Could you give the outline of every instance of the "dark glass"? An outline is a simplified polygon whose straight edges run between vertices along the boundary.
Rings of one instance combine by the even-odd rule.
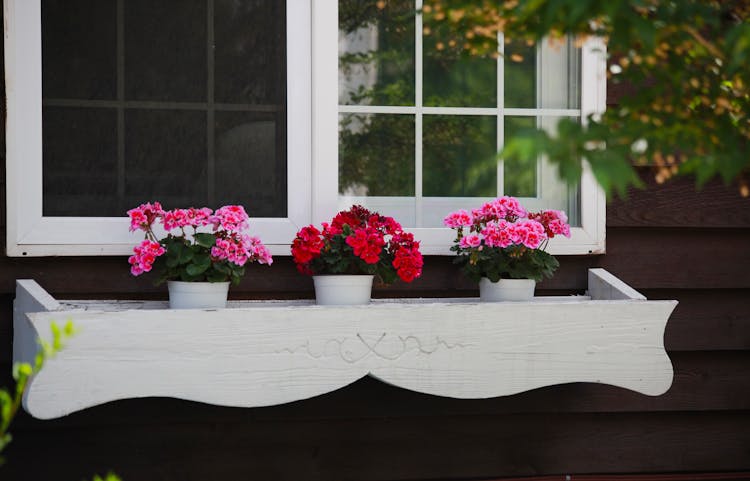
[[[124,215],[123,211],[118,211],[117,198],[112,194],[117,192],[117,113],[115,109],[101,109],[44,107],[43,115],[43,216],[65,216],[70,215],[93,216]]]
[[[345,114],[340,116],[339,157],[339,193],[347,195],[390,196],[414,196],[415,192],[414,142],[415,134],[415,120],[413,115],[377,114]]]
[[[504,160],[504,194],[519,197],[535,197],[537,193],[537,159],[526,160],[514,159],[514,160]],[[506,117],[504,127],[505,142],[507,143],[520,132],[524,130],[534,129],[536,125],[536,117]]]
[[[283,116],[242,112],[217,112],[215,126],[215,206],[240,203],[244,206],[251,217],[285,217],[287,213],[287,193],[284,124]]]
[[[240,2],[233,0],[215,0],[215,101],[224,103],[277,104],[283,103],[286,95],[286,62],[285,47],[286,1],[255,0],[247,0]]]
[[[207,2],[203,0],[126,0],[124,10],[125,60],[125,96],[127,100],[202,102],[207,101]]]
[[[386,2],[371,0],[339,0],[339,103],[353,105],[414,105],[415,101],[415,2],[411,0],[390,0]]]
[[[448,107],[497,107],[497,60],[489,56],[480,56],[472,55],[464,49],[464,45],[449,38],[442,38],[440,31],[428,18],[424,26],[427,34],[423,35],[424,42],[423,53],[423,93],[425,106]],[[492,41],[487,51],[497,52],[497,41]],[[439,2],[427,1],[424,5],[431,5]]]
[[[504,44],[504,85],[505,89],[504,102],[505,107],[512,108],[537,108],[537,91],[536,46],[530,46],[518,40]],[[560,72],[556,75],[565,75],[565,72]]]
[[[208,205],[207,186],[207,138],[206,113],[201,111],[151,110],[133,109],[125,111],[125,193],[126,201],[133,205],[152,200],[160,200],[165,208],[196,206],[196,207]]]
[[[110,100],[116,97],[117,76],[116,53],[117,49],[116,20],[116,0],[43,0],[41,4],[42,16],[43,97],[61,99],[85,99]]]
[[[456,116],[428,115],[424,117],[423,150],[423,195],[429,197],[494,197],[497,193],[497,119],[493,116]]]

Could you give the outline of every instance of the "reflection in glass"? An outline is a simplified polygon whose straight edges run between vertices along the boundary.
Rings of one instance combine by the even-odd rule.
[[[497,192],[497,147],[496,143],[497,121],[493,116],[457,116],[431,115],[424,117],[423,150],[423,196],[446,197],[494,197]]]
[[[110,100],[116,97],[116,53],[117,49],[116,26],[116,0],[43,0],[41,4],[42,12],[42,21],[43,89],[43,98],[87,99]]]
[[[285,61],[285,37],[286,1],[257,1],[215,0],[214,32],[215,38],[214,48],[215,60],[215,102],[258,104],[277,104],[283,102],[286,94]]]
[[[535,197],[537,193],[537,159],[526,160],[518,159],[512,160],[504,160],[503,164],[504,180],[504,191],[506,195],[518,197]],[[525,130],[535,129],[536,125],[536,117],[505,117],[504,130],[505,142],[507,143],[513,138]]]
[[[262,114],[243,112],[218,112],[216,116],[215,135],[215,176],[216,206],[234,203],[242,203],[252,217],[285,217],[287,196],[286,169],[283,129],[277,128],[278,120],[274,114]]]
[[[551,41],[543,41],[538,46],[529,46],[519,41],[508,41],[505,45],[504,56],[505,108],[543,108],[576,109],[580,107],[580,48],[576,48],[571,39]]]
[[[387,2],[371,0],[340,0],[339,5],[339,103],[350,105],[414,105],[415,55],[415,39],[414,26],[415,4],[413,0],[391,0]]]
[[[45,107],[43,111],[43,216],[64,216],[74,212],[78,215],[89,216],[106,216],[116,212],[122,216],[122,207],[118,210],[117,199],[111,194],[117,191],[117,111],[112,109],[64,108]]]
[[[165,208],[208,205],[206,175],[207,175],[206,116],[204,112],[185,110],[181,111],[132,109],[125,112],[125,200],[132,205],[137,205],[149,199],[160,200]]]
[[[339,194],[347,196],[413,196],[415,179],[414,156],[415,123],[413,115],[379,114],[342,114],[340,118],[339,155]]]
[[[423,78],[424,105],[439,107],[495,107],[497,103],[497,62],[494,58],[473,56],[464,51],[463,46],[451,41],[446,42],[434,33],[429,22],[425,21],[425,31],[433,33],[423,36],[424,41]],[[497,50],[497,42],[489,47],[493,50]]]

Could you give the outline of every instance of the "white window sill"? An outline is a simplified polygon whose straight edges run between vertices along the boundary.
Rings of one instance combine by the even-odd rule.
[[[80,330],[32,380],[23,401],[26,410],[39,419],[55,418],[112,400],[153,396],[165,396],[227,406],[255,407],[279,404],[316,396],[345,386],[367,375],[413,391],[457,398],[490,398],[561,383],[588,382],[611,384],[649,395],[661,395],[672,385],[673,369],[663,345],[664,328],[677,301],[649,301],[603,269],[589,270],[589,296],[539,297],[530,302],[480,303],[475,299],[398,299],[376,300],[366,307],[320,307],[309,301],[237,301],[220,310],[169,310],[163,301],[57,301],[32,280],[18,280],[14,311],[14,361],[30,361],[36,350],[35,337],[50,338],[50,322],[64,323],[70,318]]]

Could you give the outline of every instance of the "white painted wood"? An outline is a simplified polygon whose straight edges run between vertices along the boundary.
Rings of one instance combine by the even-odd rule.
[[[62,306],[33,280],[16,280],[16,297],[13,304],[13,328],[14,332],[13,341],[13,357],[15,362],[33,363],[37,350],[36,335],[25,313],[56,311]]]
[[[593,268],[588,270],[588,291],[592,300],[640,300],[645,301],[646,297],[604,269],[600,268]]]
[[[384,300],[365,306],[315,306],[309,301],[242,302],[229,309],[179,311],[160,308],[158,303],[144,303],[139,310],[134,302],[112,303],[72,301],[56,311],[16,312],[17,317],[29,317],[31,330],[23,335],[49,337],[49,322],[72,320],[79,331],[32,381],[24,399],[25,409],[37,418],[53,418],[113,400],[149,396],[164,396],[229,406],[264,406],[304,399],[338,389],[368,374],[393,385],[419,392],[457,398],[484,398],[512,394],[544,386],[573,382],[591,382],[611,384],[650,395],[662,394],[671,386],[673,370],[663,344],[664,328],[677,301],[589,300],[583,296],[510,303],[480,303],[472,299]],[[21,283],[18,296],[45,297],[39,290]]]
[[[130,255],[133,246],[140,238],[128,230],[129,222],[125,216],[108,218],[82,217],[43,217],[42,205],[42,88],[41,13],[40,0],[4,0],[5,66],[7,106],[6,138],[7,200],[7,255],[14,256],[82,255]],[[311,102],[311,0],[287,0],[287,91],[288,127],[287,131],[288,215],[283,218],[251,218],[252,233],[261,237],[274,255],[289,255],[289,245],[298,229],[311,221],[311,179],[312,123]],[[254,206],[245,206],[252,216]]]

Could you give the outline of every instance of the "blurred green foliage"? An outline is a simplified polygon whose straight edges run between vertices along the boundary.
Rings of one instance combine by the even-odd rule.
[[[624,194],[629,186],[641,184],[633,165],[651,166],[659,183],[676,175],[693,174],[698,186],[719,175],[726,183],[736,180],[743,196],[750,195],[750,156],[747,149],[750,136],[750,0],[719,1],[715,0],[510,0],[501,1],[450,0],[427,0],[423,11],[426,22],[430,22],[435,43],[473,57],[495,57],[497,53],[493,43],[501,32],[510,42],[506,47],[510,61],[523,63],[527,56],[512,49],[544,41],[559,42],[566,36],[573,36],[579,44],[592,37],[599,37],[607,41],[608,85],[622,92],[617,105],[610,106],[604,115],[589,117],[587,127],[571,119],[561,119],[556,137],[538,129],[526,129],[508,143],[501,155],[506,159],[531,159],[543,154],[559,166],[560,176],[569,181],[580,179],[583,158],[588,159],[597,180],[608,193]]]

